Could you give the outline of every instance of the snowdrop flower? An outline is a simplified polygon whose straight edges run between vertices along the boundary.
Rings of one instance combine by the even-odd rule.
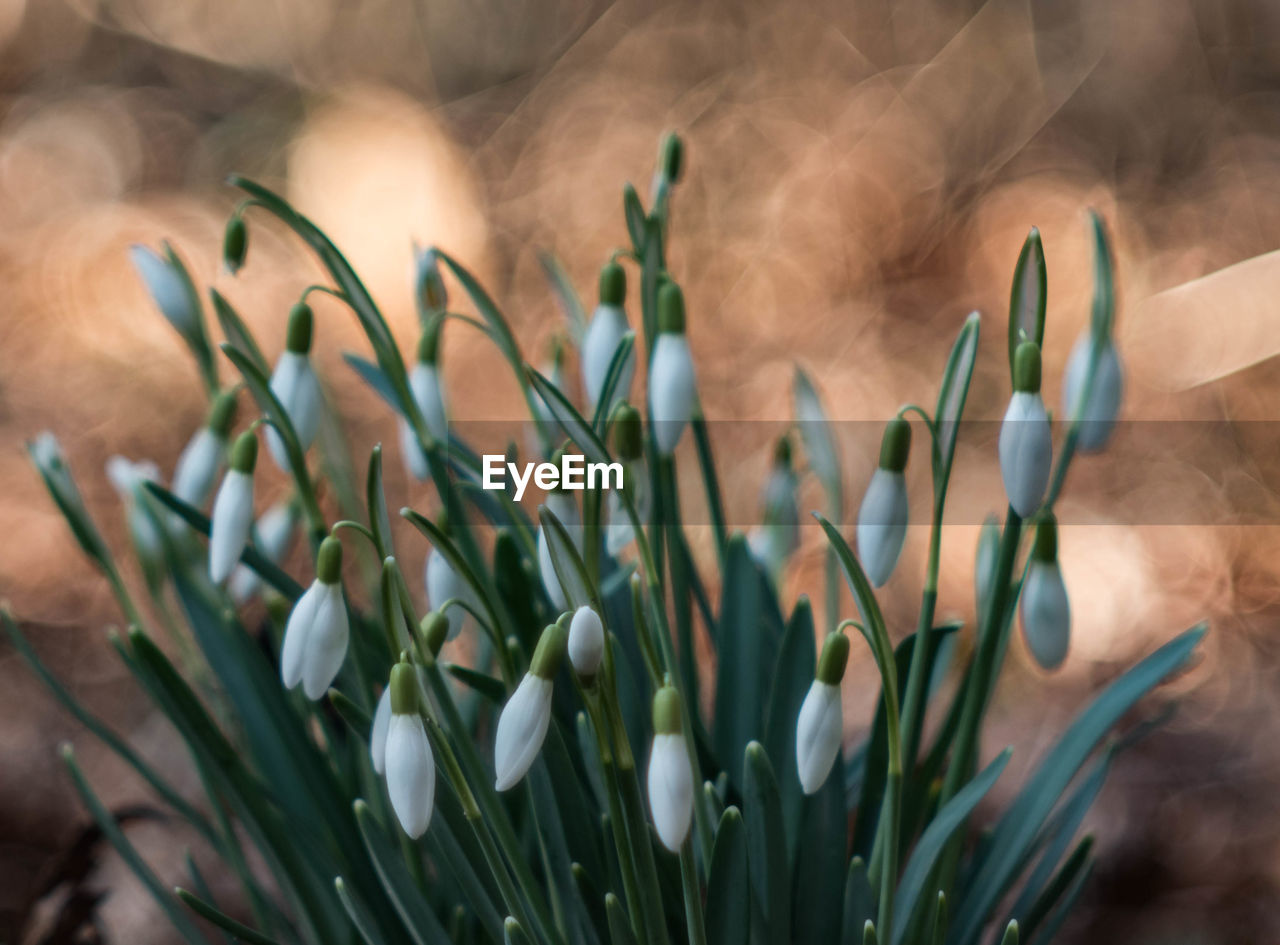
[[[444,394],[438,368],[439,340],[441,320],[435,318],[423,332],[418,346],[417,361],[409,373],[409,385],[411,396],[424,418],[428,433],[435,439],[443,442],[447,440],[448,426]],[[426,454],[419,443],[415,431],[406,419],[399,417],[399,428],[402,452],[408,474],[419,481],[427,479],[430,471]]]
[[[605,643],[605,636],[601,618],[591,606],[583,605],[575,611],[570,623],[567,648],[571,663],[576,673],[585,680],[593,679],[597,674],[603,659]]]
[[[301,681],[306,697],[314,701],[323,695],[339,672],[347,651],[349,636],[349,623],[340,580],[343,546],[331,535],[322,542],[317,558],[316,579],[296,603],[286,625],[280,660],[281,676],[286,688],[293,689]]]
[[[1050,422],[1040,393],[1041,373],[1040,349],[1032,342],[1023,341],[1018,347],[1015,355],[1013,393],[999,434],[998,451],[1002,476],[1009,502],[1017,514],[1025,518],[1034,514],[1043,502],[1051,471],[1052,449]]]
[[[437,251],[431,248],[423,249],[415,246],[414,292],[420,320],[425,327],[433,317],[447,308],[447,292],[439,270]]]
[[[514,786],[527,772],[539,753],[548,729],[550,719],[553,680],[566,652],[568,633],[562,623],[548,625],[540,638],[528,671],[504,707],[499,718],[495,738],[495,790],[505,791]]]
[[[546,506],[562,524],[578,551],[582,553],[584,541],[582,520],[576,501],[569,492],[557,488],[550,491],[546,497]],[[543,586],[556,612],[568,611],[570,603],[557,575],[545,531],[540,525],[537,538],[538,561]]]
[[[391,708],[391,688],[389,684],[383,691],[376,706],[370,736],[370,754],[372,766],[378,775],[383,775],[385,771],[386,743],[392,715]]]
[[[202,509],[208,501],[218,480],[227,449],[227,437],[236,412],[236,397],[234,391],[224,391],[215,398],[206,423],[194,435],[183,450],[176,464],[172,482],[172,491],[175,496],[194,508]]]
[[[655,734],[649,763],[647,783],[650,806],[654,824],[660,840],[668,850],[678,853],[689,831],[693,810],[693,774],[683,731],[681,700],[678,691],[668,683],[658,690],[653,700],[653,722]]]
[[[594,409],[597,405],[615,352],[630,329],[623,306],[626,290],[625,270],[615,262],[609,262],[601,271],[599,285],[599,303],[582,340],[581,363],[584,389],[589,405]],[[615,397],[624,398],[630,389],[635,369],[635,353],[633,348],[624,365],[615,390]]]
[[[193,288],[167,245],[165,247],[167,258],[140,244],[135,244],[130,249],[131,260],[158,309],[180,334],[189,339],[197,337],[203,332]]]
[[[276,365],[270,381],[270,388],[283,407],[295,431],[300,449],[305,453],[315,439],[321,418],[322,398],[320,387],[309,357],[313,332],[313,315],[310,306],[300,301],[292,309],[289,318],[285,350]],[[266,435],[268,449],[277,466],[287,472],[291,468],[283,437],[272,427]]]
[[[155,570],[163,556],[164,542],[155,514],[144,489],[144,483],[148,481],[159,482],[159,471],[155,464],[149,461],[135,462],[118,455],[109,458],[106,465],[106,473],[125,507],[131,538],[150,581],[156,577]]]
[[[1077,447],[1082,452],[1099,452],[1105,447],[1109,439],[1122,402],[1124,382],[1122,366],[1113,341],[1109,337],[1103,342],[1087,403],[1083,403],[1093,345],[1093,334],[1087,331],[1077,341],[1070,354],[1064,375],[1063,388],[1063,414],[1073,420],[1079,419]]]
[[[1034,659],[1044,670],[1053,670],[1060,666],[1067,655],[1070,638],[1070,610],[1069,601],[1057,557],[1057,524],[1051,516],[1038,523],[1030,562],[1020,601],[1020,614],[1024,638]]]
[[[642,523],[648,519],[651,504],[648,477],[644,462],[642,421],[639,412],[629,404],[622,403],[615,409],[613,420],[614,453],[623,466],[623,490],[608,491],[608,524],[606,532],[606,546],[609,554],[616,557],[636,538],[624,500],[624,493],[631,496],[635,504],[638,517]]]
[[[389,687],[391,716],[387,728],[385,748],[385,778],[392,807],[405,833],[415,839],[425,833],[433,813],[436,775],[433,755],[419,711],[419,698],[416,670],[403,659],[393,668]]]
[[[908,519],[908,500],[904,472],[909,456],[911,432],[909,423],[900,416],[887,423],[883,436],[878,468],[874,472],[859,510],[856,537],[859,557],[869,580],[878,588],[886,583],[894,571],[904,544]]]
[[[796,758],[800,781],[805,794],[815,794],[827,779],[841,748],[843,733],[840,684],[845,672],[850,647],[847,637],[837,631],[826,638],[814,680],[804,700],[798,717],[796,741]]]
[[[253,475],[257,457],[258,443],[253,431],[247,431],[238,438],[231,451],[229,467],[215,498],[212,511],[209,550],[210,578],[219,585],[230,575],[245,548],[253,522]]]
[[[658,162],[651,183],[650,194],[651,204],[655,209],[669,197],[670,186],[679,181],[682,172],[683,156],[683,143],[679,136],[673,132],[664,137],[660,145]]]
[[[789,557],[799,545],[799,513],[796,501],[796,479],[793,471],[790,441],[784,435],[775,447],[771,471],[763,491],[763,524],[752,532],[748,540],[749,548],[759,564],[777,581]]]
[[[270,507],[258,520],[253,529],[254,541],[258,551],[270,562],[278,565],[284,560],[295,537],[300,519],[300,513],[296,500],[284,500]],[[245,565],[237,565],[228,586],[229,595],[237,605],[245,603],[261,587],[261,580],[253,569]]]
[[[680,288],[673,282],[667,281],[658,291],[658,335],[651,357],[649,373],[650,413],[658,450],[664,456],[674,452],[693,413],[696,397],[694,366],[685,332],[685,316],[683,298]]]

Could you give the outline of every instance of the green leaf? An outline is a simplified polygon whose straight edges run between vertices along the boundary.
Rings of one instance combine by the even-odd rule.
[[[524,388],[523,359],[514,336],[506,320],[492,299],[472,274],[448,254],[436,248],[437,257],[446,264],[460,282],[488,327],[491,335],[499,349],[507,359],[516,375],[519,383]]]
[[[628,331],[619,342],[610,361],[592,419],[592,426],[603,444],[605,440],[610,413],[616,403],[628,395],[629,391],[617,391],[629,359],[634,358],[635,336],[634,332]]]
[[[1085,873],[1090,864],[1089,857],[1093,843],[1092,836],[1086,836],[1077,846],[1058,872],[1045,887],[1034,903],[1018,921],[1019,930],[1024,939],[1031,941],[1035,931],[1058,903],[1073,886],[1077,878]]]
[[[507,690],[505,685],[501,680],[487,674],[460,664],[445,662],[444,667],[447,672],[492,703],[499,706],[504,705],[507,697]]]
[[[741,945],[749,940],[750,921],[747,841],[741,814],[736,807],[728,807],[721,816],[716,834],[708,875],[705,912],[705,921],[708,945]]]
[[[785,820],[790,841],[789,862],[795,863],[796,848],[800,835],[800,819],[803,795],[796,763],[795,735],[800,708],[814,680],[816,657],[815,633],[812,610],[807,597],[801,595],[786,626],[772,679],[765,717],[764,742],[767,753],[777,766]]]
[[[870,885],[863,857],[854,856],[850,863],[844,893],[843,924],[842,945],[862,945],[865,924],[875,919],[875,897]]]
[[[382,447],[378,443],[371,452],[368,467],[366,486],[366,507],[368,511],[370,528],[373,534],[379,557],[384,559],[395,554],[392,538],[389,514],[384,492],[382,464]]]
[[[535,391],[565,434],[582,452],[587,462],[596,463],[607,463],[611,461],[607,448],[592,426],[554,384],[531,366],[525,366],[525,372]]]
[[[707,501],[710,520],[718,554],[722,567],[727,554],[728,534],[722,498],[706,419],[699,404],[695,409],[690,423]]]
[[[1040,829],[1062,793],[1103,736],[1140,699],[1157,685],[1186,666],[1207,629],[1202,624],[1176,637],[1128,671],[1106,689],[1078,716],[1031,778],[996,827],[991,837],[990,852],[973,880],[970,894],[958,908],[949,941],[957,944],[973,940],[1017,874]]]
[[[177,905],[172,897],[121,830],[114,817],[100,801],[88,783],[76,762],[72,748],[69,744],[62,747],[62,756],[83,803],[103,834],[130,869],[144,885],[177,930],[187,941],[201,945],[208,941]]]
[[[343,359],[370,388],[376,393],[395,411],[398,416],[403,416],[403,408],[396,394],[391,382],[377,365],[352,352],[343,351],[342,355]]]
[[[1016,265],[1011,292],[1008,329],[1008,343],[1009,365],[1012,373],[1016,348],[1024,340],[1033,341],[1038,347],[1043,345],[1047,291],[1047,277],[1044,254],[1038,229],[1033,227],[1025,240]]]
[[[575,345],[581,345],[587,326],[587,320],[584,307],[569,277],[557,257],[549,251],[539,251],[538,258],[541,268],[552,288],[569,325],[570,333]]]
[[[844,799],[844,787],[838,777],[831,775],[815,795],[804,798],[801,823],[796,828],[801,837],[798,847],[803,852],[794,863],[792,942],[836,943],[841,936],[848,816]],[[837,754],[834,771],[839,771],[843,766],[842,758]]]
[[[810,467],[818,479],[832,504],[832,508],[839,509],[842,505],[842,477],[839,452],[829,420],[816,389],[806,373],[798,365],[794,372],[793,387],[794,411],[796,422]]]
[[[364,800],[355,800],[353,807],[361,835],[379,880],[402,922],[416,945],[451,945],[449,938],[433,912],[429,909],[398,851],[388,838],[387,831],[374,817]]]
[[[980,317],[975,311],[966,320],[948,358],[939,392],[935,418],[937,437],[933,459],[935,489],[948,482],[954,457],[958,429],[963,413],[970,386],[977,353],[980,331]]]
[[[174,894],[193,911],[205,919],[223,929],[237,939],[250,945],[278,945],[273,939],[248,927],[226,915],[194,894],[182,888],[175,888]]]
[[[605,894],[605,906],[612,945],[637,945],[636,940],[621,902],[615,894],[611,892]]]
[[[1094,246],[1094,293],[1091,314],[1091,333],[1097,338],[1108,338],[1112,335],[1115,312],[1115,299],[1111,248],[1104,221],[1096,211],[1091,209],[1089,213],[1090,228]]]
[[[629,183],[624,186],[624,213],[627,230],[636,253],[640,255],[646,244],[646,215],[637,192],[633,185]]]
[[[927,910],[934,906],[926,886],[940,857],[951,838],[963,825],[970,814],[1003,772],[1012,753],[1007,747],[1002,753],[940,809],[922,835],[902,874],[895,899],[894,943],[902,943],[917,908]]]
[[[334,883],[335,890],[339,899],[360,936],[367,945],[385,945],[385,941],[378,930],[377,926],[367,908],[346,885],[343,877],[335,877]]]
[[[791,911],[790,876],[786,864],[786,838],[780,798],[772,767],[762,746],[755,741],[745,748],[744,808],[751,893],[751,909],[752,941],[774,945],[786,945],[790,940]]]
[[[245,353],[258,367],[263,374],[270,374],[270,366],[247,325],[228,300],[215,289],[210,288],[209,294],[214,310],[227,341],[235,347]]]

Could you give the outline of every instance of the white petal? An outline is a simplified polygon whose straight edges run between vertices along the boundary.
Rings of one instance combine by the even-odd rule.
[[[1060,568],[1056,563],[1032,561],[1021,596],[1020,611],[1024,636],[1029,649],[1038,664],[1046,670],[1056,669],[1067,657],[1070,639],[1070,605]]]
[[[478,608],[479,603],[473,589],[454,569],[445,555],[433,548],[428,555],[425,572],[425,582],[427,590],[428,606],[437,610],[450,600],[461,601]],[[465,628],[469,619],[468,611],[454,603],[444,611],[449,623],[448,640],[454,640]]]
[[[438,440],[446,440],[448,433],[447,415],[443,391],[437,369],[433,365],[417,362],[410,372],[409,379],[410,389],[416,404],[423,415],[428,431]]]
[[[859,558],[872,584],[878,588],[886,583],[896,567],[904,542],[908,517],[908,500],[904,474],[877,467],[871,479],[859,511],[856,536]]]
[[[191,300],[185,282],[168,261],[146,246],[135,245],[130,248],[131,261],[147,288],[154,302],[166,319],[185,335],[192,335],[198,328],[197,317],[191,307]]]
[[[578,608],[571,619],[567,646],[570,659],[574,668],[580,675],[590,677],[597,673],[603,658],[605,642],[602,622],[598,614],[589,606],[584,605]]]
[[[584,389],[591,407],[596,408],[609,368],[618,347],[629,328],[624,310],[619,306],[601,304],[597,308],[583,338],[581,360]],[[633,349],[624,366],[615,391],[615,398],[625,397],[630,388],[635,366],[635,354]]]
[[[295,604],[287,621],[280,657],[281,678],[286,688],[292,689],[303,679],[304,667],[311,632],[315,624],[315,616],[321,600],[323,586],[317,579],[303,594]]]
[[[211,518],[211,532],[209,548],[210,576],[215,583],[221,583],[229,576],[245,547],[253,521],[253,480],[252,475],[232,469],[225,476],[214,503]]]
[[[503,709],[499,719],[495,739],[495,788],[499,791],[508,790],[522,778],[534,762],[545,738],[550,719],[552,682],[528,672]]]
[[[420,717],[415,715],[393,715],[388,728],[385,752],[386,781],[391,804],[404,831],[412,838],[420,837],[427,830],[433,811],[435,787],[435,765],[429,742]]]
[[[401,417],[398,421],[399,435],[401,452],[407,473],[414,479],[418,481],[424,481],[429,475],[430,471],[426,455],[418,442],[416,435],[408,422]]]
[[[796,742],[796,758],[800,781],[805,794],[813,794],[824,784],[839,753],[843,736],[841,703],[839,688],[815,679],[806,696],[798,716]]]
[[[309,448],[319,429],[321,397],[319,384],[307,355],[286,350],[280,356],[270,382],[271,389],[284,408],[293,426],[301,448],[304,452]],[[283,470],[289,471],[288,457],[283,439],[274,428],[268,427],[266,436],[267,446],[275,463]]]
[[[347,652],[349,637],[349,620],[340,584],[322,585],[322,592],[314,617],[313,627],[306,640],[306,651],[303,658],[303,691],[310,700],[318,700],[324,695],[340,670]]]
[[[217,483],[225,455],[225,445],[216,434],[206,426],[202,426],[192,437],[178,459],[173,476],[173,494],[195,508],[203,508]]]
[[[659,734],[654,737],[648,773],[648,793],[654,824],[660,840],[671,852],[678,852],[689,830],[693,809],[693,776],[683,736],[672,734]]]
[[[370,737],[370,753],[372,765],[377,774],[382,775],[385,770],[386,748],[389,726],[392,718],[390,694],[390,685],[383,689],[376,707]]]
[[[660,452],[667,456],[674,451],[692,415],[696,394],[694,368],[687,340],[684,335],[665,332],[658,337],[651,360],[649,382],[651,415],[656,442]]]
[[[1083,392],[1092,345],[1092,336],[1086,331],[1077,341],[1069,357],[1063,380],[1063,400],[1064,416],[1080,418],[1077,448],[1084,452],[1096,452],[1105,447],[1120,409],[1123,396],[1123,370],[1114,344],[1108,342],[1101,352],[1088,405],[1077,403]]]
[[[998,448],[1002,476],[1010,504],[1019,515],[1025,518],[1035,514],[1043,501],[1051,472],[1052,452],[1051,431],[1046,411],[1040,395],[1027,392],[1014,392],[1001,427]]]

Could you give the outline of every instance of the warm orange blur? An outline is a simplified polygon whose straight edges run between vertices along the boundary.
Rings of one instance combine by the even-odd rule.
[[[1072,654],[1061,673],[1045,679],[1015,643],[991,742],[1015,741],[1024,768],[1093,687],[1199,617],[1213,620],[1206,665],[1179,687],[1189,697],[1171,724],[1128,754],[1096,815],[1101,869],[1071,940],[1158,940],[1174,931],[1211,941],[1274,940],[1265,910],[1280,880],[1280,821],[1269,808],[1280,770],[1270,726],[1278,707],[1273,623],[1280,614],[1280,506],[1271,484],[1280,467],[1275,445],[1243,421],[1275,420],[1279,353],[1280,181],[1280,12],[1267,0],[1079,2],[640,3],[276,0],[0,0],[0,535],[0,590],[77,692],[153,750],[174,744],[128,685],[100,630],[120,618],[45,496],[20,447],[40,429],[56,430],[104,531],[123,548],[124,526],[102,466],[111,453],[154,458],[166,473],[205,409],[186,350],[149,303],[126,257],[130,243],[172,240],[199,281],[227,294],[275,356],[290,303],[320,272],[294,239],[252,214],[249,265],[234,279],[218,265],[222,225],[236,198],[220,181],[237,170],[281,189],[346,251],[402,339],[412,343],[411,244],[437,243],[475,269],[505,309],[530,361],[538,362],[563,322],[537,263],[540,249],[557,253],[587,300],[599,265],[624,241],[620,191],[627,179],[645,193],[660,132],[677,128],[687,140],[687,174],[676,195],[672,270],[685,287],[703,402],[712,419],[787,419],[794,363],[807,368],[837,419],[880,421],[908,399],[931,403],[950,341],[969,309],[984,312],[984,342],[969,415],[998,420],[1007,394],[1003,325],[1012,267],[1029,225],[1041,228],[1050,276],[1045,399],[1056,405],[1065,356],[1088,316],[1092,284],[1083,208],[1098,208],[1115,236],[1129,419],[1208,422],[1204,437],[1144,438],[1139,455],[1085,457],[1067,487],[1062,555],[1076,620]],[[52,755],[56,739],[77,733],[8,650],[0,651],[0,878],[0,937],[81,815]],[[396,438],[387,411],[341,364],[340,351],[365,347],[352,318],[317,296],[319,356],[357,452]],[[480,336],[451,326],[444,355],[454,414],[477,419],[513,416],[520,404],[499,357]],[[147,903],[118,863],[108,859],[99,885],[117,890],[100,911],[117,941],[164,941]],[[947,531],[941,613],[969,615],[978,512]],[[960,445],[955,501],[974,511],[1003,504],[990,441]],[[717,443],[730,501],[754,502],[772,449],[765,431],[752,442]],[[914,533],[885,603],[899,634],[913,624],[926,536]],[[786,592],[821,598],[822,538],[808,528]],[[123,770],[79,738],[113,804],[142,796]],[[845,444],[846,487],[855,506],[874,461],[866,440]],[[139,827],[139,842],[165,864],[180,860],[160,827]],[[850,718],[866,718],[875,690],[852,685]],[[925,463],[918,462],[912,497],[927,502]],[[821,504],[816,484],[805,481],[802,509]]]

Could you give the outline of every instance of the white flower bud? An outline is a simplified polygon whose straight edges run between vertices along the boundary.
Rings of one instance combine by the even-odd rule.
[[[414,668],[405,661],[394,666],[388,691],[391,716],[387,728],[385,748],[385,778],[392,807],[405,833],[412,838],[418,838],[427,830],[433,813],[436,774],[433,754],[418,708],[417,682]]]
[[[550,722],[553,681],[567,648],[567,630],[558,622],[547,627],[540,638],[528,671],[502,710],[498,722],[495,738],[495,790],[506,791],[520,781],[535,761],[545,739]]]
[[[437,440],[447,441],[448,425],[444,395],[436,365],[419,360],[409,372],[409,387],[415,403],[423,415],[428,432]],[[420,481],[425,480],[430,473],[426,455],[422,449],[410,424],[401,416],[399,424],[402,451],[407,470],[412,477]]]
[[[667,456],[674,452],[692,416],[696,397],[696,389],[693,363],[687,339],[684,335],[665,332],[658,335],[650,366],[650,409],[654,434],[659,452]]]
[[[340,581],[341,545],[335,538],[326,538],[318,554],[316,579],[295,605],[286,625],[280,660],[281,677],[286,687],[292,689],[302,682],[304,694],[313,701],[322,697],[338,673],[346,656],[349,638],[349,621]]]
[[[253,474],[257,453],[257,440],[251,431],[240,435],[232,451],[230,467],[219,489],[212,508],[209,548],[209,567],[211,580],[220,585],[231,574],[245,548],[253,522]]]
[[[1063,382],[1063,412],[1066,417],[1079,420],[1077,447],[1081,452],[1098,452],[1107,445],[1122,403],[1124,382],[1122,365],[1113,342],[1109,337],[1102,347],[1088,403],[1081,402],[1087,377],[1093,342],[1091,333],[1086,331],[1077,341],[1068,359]]]
[[[217,483],[226,451],[226,443],[205,425],[196,432],[181,453],[175,467],[172,494],[197,510],[203,508]]]
[[[688,747],[685,741],[680,698],[674,687],[667,685],[657,691],[653,704],[654,738],[650,758],[647,781],[649,801],[655,829],[663,845],[672,852],[678,852],[689,832],[693,811],[693,777]]]
[[[307,354],[285,350],[277,363],[270,382],[271,390],[284,408],[297,436],[300,448],[305,452],[310,446],[318,433],[321,416],[322,396],[319,383]],[[289,461],[283,438],[274,428],[268,428],[266,438],[269,451],[276,465],[283,470],[289,471]]]
[[[164,547],[163,538],[156,519],[148,503],[148,496],[143,490],[143,484],[148,481],[159,482],[159,470],[153,462],[145,461],[135,462],[118,455],[109,458],[106,465],[107,475],[125,507],[131,537],[137,551],[145,566],[153,566],[163,555]]]
[[[856,541],[859,557],[868,578],[874,586],[880,587],[890,578],[899,559],[905,538],[908,519],[908,500],[904,470],[909,457],[911,425],[899,416],[887,423],[883,436],[879,464],[870,481],[859,510],[856,532]]]
[[[1014,390],[999,435],[998,451],[1003,481],[1010,504],[1019,515],[1025,518],[1032,516],[1043,502],[1052,470],[1052,440],[1049,420],[1040,392],[1040,351],[1032,342],[1024,342],[1016,349]]]
[[[478,610],[481,604],[472,587],[456,572],[446,556],[434,547],[428,554],[424,575],[428,606],[438,610],[451,600],[460,601]],[[447,640],[454,640],[465,628],[470,618],[466,609],[455,603],[447,607],[446,615],[449,626]]]
[[[842,707],[839,687],[815,679],[804,700],[798,717],[796,741],[796,758],[801,786],[806,794],[812,794],[819,790],[826,781],[842,743],[843,735]]]
[[[578,675],[584,678],[596,677],[603,659],[605,643],[603,624],[598,614],[589,605],[583,605],[576,610],[571,620],[568,641],[568,653],[572,664]]]
[[[375,772],[379,775],[384,774],[385,766],[387,737],[392,716],[391,703],[391,689],[388,685],[383,691],[376,706],[370,736],[370,752],[371,762]]]
[[[1067,593],[1057,558],[1056,526],[1051,518],[1038,525],[1031,560],[1021,594],[1020,613],[1024,638],[1034,659],[1044,670],[1053,670],[1060,666],[1067,656],[1070,639],[1070,607]]]
[[[615,352],[630,329],[624,308],[626,286],[625,271],[615,262],[610,262],[601,270],[599,286],[599,303],[583,338],[581,350],[581,364],[584,388],[590,407],[596,408]],[[627,359],[615,390],[615,399],[626,398],[634,375],[635,355],[633,350]]]
[[[173,264],[146,246],[135,244],[130,249],[130,259],[157,307],[168,321],[185,337],[190,338],[198,335],[201,329],[198,312],[194,309],[189,285]]]

